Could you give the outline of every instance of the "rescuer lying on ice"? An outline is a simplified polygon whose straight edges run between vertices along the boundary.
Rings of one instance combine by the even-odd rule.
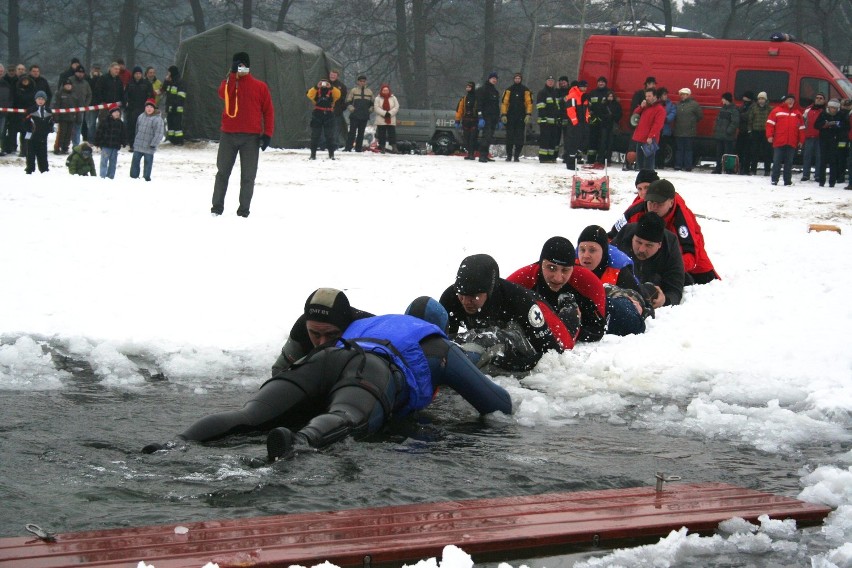
[[[277,374],[263,384],[256,395],[239,410],[222,412],[202,418],[178,436],[178,440],[206,442],[237,434],[269,430],[267,448],[270,461],[291,455],[300,449],[321,448],[351,435],[357,437],[377,432],[390,419],[403,416],[429,406],[438,386],[450,386],[482,414],[498,411],[512,413],[511,400],[507,392],[479,371],[460,348],[448,339],[444,331],[448,317],[442,306],[432,298],[418,298],[409,308],[410,315],[387,315],[349,321],[335,309],[338,290],[320,289],[309,297],[305,311],[310,331],[312,323],[344,329],[342,335],[319,346],[289,368]],[[176,444],[148,444],[142,452],[152,453]],[[285,426],[303,425],[295,433]]]

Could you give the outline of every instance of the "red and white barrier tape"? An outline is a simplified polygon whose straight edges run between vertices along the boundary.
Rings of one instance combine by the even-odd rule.
[[[49,109],[50,112],[60,114],[82,112],[92,110],[99,110],[108,108],[115,103],[105,103],[107,104],[89,105],[91,106],[66,108]],[[24,109],[7,107],[0,107],[0,112],[7,113],[24,113],[28,112],[28,109]]]

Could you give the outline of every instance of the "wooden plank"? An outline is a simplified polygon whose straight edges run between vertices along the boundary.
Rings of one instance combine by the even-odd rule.
[[[175,534],[175,525],[167,525],[59,534],[53,544],[26,537],[0,539],[0,565],[11,568],[54,568],[62,566],[135,566],[141,560],[160,568],[198,568],[211,561],[224,566],[282,566],[315,564],[327,560],[342,566],[363,565],[367,555],[373,564],[398,563],[440,555],[443,545],[456,544],[470,554],[528,549],[533,557],[536,550],[597,542],[604,545],[626,539],[662,536],[685,525],[693,532],[713,531],[720,521],[737,516],[754,522],[763,513],[775,518],[795,518],[800,525],[820,523],[831,509],[789,498],[718,483],[697,484],[670,484],[659,495],[652,487],[553,494],[435,503],[187,523],[187,534]]]

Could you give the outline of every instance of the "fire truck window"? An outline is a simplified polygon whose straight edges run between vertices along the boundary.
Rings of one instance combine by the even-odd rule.
[[[806,107],[814,103],[816,93],[821,93],[827,97],[827,100],[836,95],[836,90],[832,94],[828,81],[810,77],[801,78],[800,84],[799,97],[799,106]]]
[[[755,93],[766,92],[768,97],[769,101],[776,102],[789,91],[789,73],[784,71],[752,70],[745,69],[737,71],[735,80],[734,93],[736,99],[741,99],[743,93],[750,90]]]

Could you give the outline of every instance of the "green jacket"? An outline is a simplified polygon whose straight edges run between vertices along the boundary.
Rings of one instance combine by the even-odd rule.
[[[747,127],[749,132],[765,132],[768,116],[772,109],[768,102],[761,106],[756,102],[749,107],[747,115]]]
[[[72,152],[66,160],[66,164],[70,174],[75,175],[88,176],[86,175],[96,176],[96,173],[94,161],[91,155],[87,158],[83,156],[82,152],[84,145],[89,147],[91,150],[91,146],[84,142],[74,147]]]

